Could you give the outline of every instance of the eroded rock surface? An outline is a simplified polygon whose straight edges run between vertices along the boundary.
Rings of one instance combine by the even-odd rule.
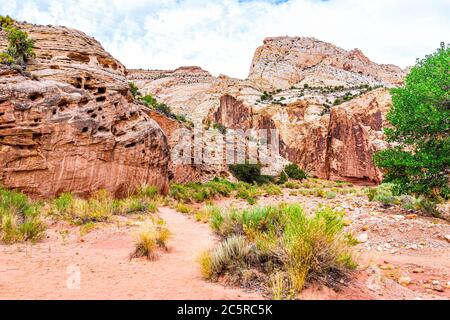
[[[141,184],[157,185],[162,192],[167,191],[169,154],[167,139],[157,123],[143,111],[142,106],[135,104],[128,87],[124,66],[107,53],[98,42],[81,32],[62,27],[33,26],[24,24],[19,26],[36,41],[35,51],[38,56],[30,62],[27,70],[37,78],[32,79],[7,67],[0,67],[0,183],[6,187],[19,189],[33,195],[49,197],[68,191],[85,196],[103,187],[118,197]],[[0,31],[0,50],[5,47],[5,34]]]
[[[383,65],[372,62],[358,49],[347,51],[329,43],[323,42],[313,38],[299,37],[274,37],[265,39],[263,45],[257,49],[250,69],[249,80],[259,84],[264,90],[287,89],[293,85],[307,83],[314,85],[337,86],[341,85],[348,86],[358,85],[367,83],[373,85],[379,84],[388,85],[398,85],[402,83],[405,74],[403,70],[393,65]]]

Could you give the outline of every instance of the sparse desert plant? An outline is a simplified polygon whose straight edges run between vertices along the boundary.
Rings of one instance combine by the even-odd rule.
[[[176,211],[183,214],[190,214],[192,212],[192,208],[183,203],[178,203],[176,206]]]
[[[206,206],[206,207],[200,210],[195,213],[195,217],[198,222],[208,223],[213,215],[221,215],[221,213],[220,208],[212,206]]]
[[[242,269],[245,269],[251,257],[251,247],[246,239],[241,236],[231,236],[221,243],[209,253],[209,257],[205,254],[202,259],[202,270],[203,275],[209,277],[206,279],[216,278],[227,272],[238,273],[242,272]]]
[[[138,196],[147,198],[154,199],[157,197],[159,192],[157,187],[153,186],[146,185],[142,185],[138,190],[137,194]]]
[[[141,213],[146,212],[148,208],[148,204],[147,201],[137,197],[130,197],[132,198],[128,198],[121,200],[116,200],[116,204],[117,208],[113,213],[119,212],[122,214],[130,214]]]
[[[0,15],[0,30],[3,29],[10,27],[12,27],[14,24],[14,20],[9,16],[4,16]]]
[[[9,26],[5,28],[5,30],[7,35],[8,45],[4,53],[9,56],[14,60],[14,64],[16,64],[23,67],[31,59],[35,57],[34,48],[35,41],[29,37],[27,33],[13,26]]]
[[[261,175],[261,164],[256,164],[247,163],[243,164],[240,164],[230,165],[229,168],[234,177],[239,180],[248,183],[253,183],[257,182]]]
[[[284,185],[285,188],[292,189],[300,189],[301,185],[299,183],[293,182],[286,182]]]
[[[145,257],[148,259],[152,260],[156,258],[156,251],[158,247],[167,249],[167,241],[170,237],[170,232],[165,226],[164,222],[160,220],[156,222],[152,221],[145,223],[138,232],[135,237],[135,249],[129,258],[136,258]]]
[[[272,196],[283,195],[283,193],[282,189],[278,186],[274,184],[266,184],[261,187],[262,189],[267,195]]]
[[[137,86],[134,82],[129,82],[129,87],[130,91],[135,99],[136,98],[137,98],[141,96],[141,94],[138,87]]]
[[[66,193],[55,199],[52,204],[52,208],[51,212],[59,218],[65,219],[77,225],[85,224],[91,222],[103,222],[108,221],[113,214],[117,211],[117,204],[106,190],[100,190],[90,198],[86,200],[73,197],[71,194]]]
[[[242,276],[246,270],[257,270],[266,276],[267,290],[277,298],[289,299],[301,291],[307,282],[319,282],[332,287],[337,287],[342,279],[346,278],[351,271],[356,267],[349,242],[343,231],[344,225],[343,217],[345,212],[335,211],[329,208],[320,208],[313,217],[305,213],[300,205],[282,204],[278,206],[246,209],[241,211],[233,210],[225,212],[216,212],[211,218],[211,226],[224,240],[219,246],[207,255],[203,255],[202,264],[203,274],[209,279],[215,279],[222,275],[226,274],[242,282]]]
[[[158,207],[156,203],[155,202],[151,202],[147,204],[147,211],[150,213],[157,213],[158,211]]]
[[[306,173],[295,164],[289,164],[284,168],[284,172],[288,175],[289,178],[297,180],[302,180],[307,179],[307,177]]]
[[[332,199],[336,198],[337,194],[335,192],[331,191],[327,191],[325,195],[326,198],[328,199]]]
[[[0,187],[0,239],[2,242],[10,244],[15,242],[28,241],[35,242],[40,240],[44,237],[46,228],[45,224],[42,219],[42,205],[36,202],[32,202],[27,196],[20,192],[7,190]]]
[[[284,183],[288,182],[289,178],[285,171],[282,171],[279,176],[278,180],[278,184],[286,184]]]

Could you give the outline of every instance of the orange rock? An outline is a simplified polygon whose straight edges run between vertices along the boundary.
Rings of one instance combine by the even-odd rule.
[[[125,74],[125,67],[104,50],[98,42],[81,32],[63,27],[36,26],[22,23],[19,27],[36,40],[36,58],[29,62],[28,69],[39,81],[34,80],[5,66],[0,66],[0,74],[10,74],[3,77],[0,87],[0,183],[4,187],[18,189],[38,197],[53,197],[60,193],[69,191],[79,195],[87,195],[99,189],[106,189],[116,196],[126,195],[130,190],[142,184],[155,185],[164,193],[168,188],[168,174],[169,152],[167,140],[162,130],[143,110],[142,106],[134,103]],[[0,50],[6,46],[4,33],[0,30]]]

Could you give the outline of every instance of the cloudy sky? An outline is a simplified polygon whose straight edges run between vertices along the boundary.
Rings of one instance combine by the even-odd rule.
[[[172,69],[184,65],[199,65],[216,75],[221,73],[240,78],[247,77],[254,51],[267,36],[310,36],[333,43],[347,50],[358,48],[374,61],[381,63],[392,63],[403,67],[413,64],[416,59],[434,51],[442,41],[450,43],[450,0],[228,0],[17,0],[0,0],[0,15],[8,14],[17,19],[35,23],[62,25],[79,29],[101,41],[104,47],[129,68]]]

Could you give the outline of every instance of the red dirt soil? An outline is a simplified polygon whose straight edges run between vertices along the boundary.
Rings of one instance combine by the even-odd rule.
[[[69,235],[62,237],[66,232],[61,229],[61,223],[48,229],[49,238],[36,245],[24,245],[0,246],[0,299],[181,299],[216,299],[220,300],[235,299],[262,299],[258,293],[246,293],[242,289],[226,287],[220,284],[214,284],[202,280],[197,259],[199,254],[213,245],[217,241],[208,225],[198,223],[167,208],[160,208],[160,215],[165,221],[173,236],[169,242],[169,252],[162,252],[154,262],[143,259],[128,260],[134,248],[133,235],[136,226],[130,226],[130,223],[112,224],[94,230],[85,237],[80,238],[78,228],[69,227]],[[80,271],[80,289],[68,289],[67,282],[76,277],[76,270]]]

